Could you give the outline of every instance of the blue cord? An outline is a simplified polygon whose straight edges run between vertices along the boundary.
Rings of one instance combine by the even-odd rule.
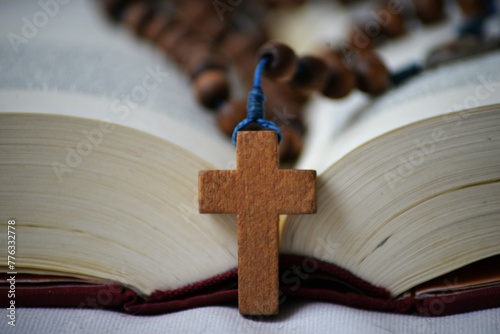
[[[397,71],[392,74],[391,73],[390,79],[392,83],[396,86],[397,86],[423,71],[423,66],[417,63],[414,63],[409,65],[404,68]]]
[[[268,56],[264,56],[258,63],[255,70],[254,75],[253,87],[260,88],[261,86],[261,80],[263,73],[263,72],[271,59],[272,58]]]
[[[265,119],[264,104],[265,96],[261,88],[261,79],[264,70],[271,58],[269,57],[263,57],[257,65],[254,75],[254,79],[253,86],[248,95],[247,106],[247,117],[236,126],[233,132],[232,139],[233,144],[236,145],[237,132],[243,129],[252,123],[258,124],[266,129],[275,131],[278,136],[278,143],[281,142],[282,136],[281,132],[278,126],[274,123]]]

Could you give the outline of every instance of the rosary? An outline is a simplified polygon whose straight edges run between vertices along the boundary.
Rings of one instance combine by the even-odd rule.
[[[383,0],[375,2],[374,9],[385,14],[378,26],[368,23],[365,17],[355,21],[346,42],[315,55],[297,56],[289,46],[277,41],[269,41],[266,17],[273,11],[283,7],[300,5],[305,0],[215,1],[189,0],[102,0],[106,13],[140,36],[149,40],[171,57],[190,76],[195,95],[200,104],[216,113],[218,128],[229,136],[237,147],[237,169],[225,171],[201,171],[199,175],[199,212],[204,213],[237,213],[238,237],[238,301],[240,313],[246,315],[276,314],[279,308],[278,249],[278,226],[279,214],[303,214],[316,212],[316,172],[312,170],[288,170],[279,168],[279,162],[294,162],[301,152],[306,128],[302,121],[302,112],[307,102],[316,91],[331,99],[345,98],[356,88],[369,95],[376,96],[429,68],[464,57],[500,47],[499,38],[484,38],[484,22],[496,12],[494,0],[456,0],[465,19],[458,28],[458,39],[430,52],[424,64],[413,64],[392,74],[374,49],[388,40],[404,35],[411,23],[432,24],[441,21],[446,15],[446,5],[453,3],[442,0]],[[244,86],[249,89],[248,101],[231,99],[229,73],[234,68]],[[280,114],[279,106],[287,105],[287,118]],[[358,1],[342,0],[344,6]]]
[[[246,117],[246,104],[244,100],[231,97],[230,76],[236,72],[242,86],[247,89],[251,88],[256,61],[259,57],[266,54],[275,56],[268,65],[262,81],[263,90],[266,94],[265,106],[267,119],[276,123],[281,129],[283,138],[280,144],[280,161],[293,163],[301,153],[306,128],[303,122],[303,108],[312,95],[317,92],[331,99],[345,98],[355,88],[372,96],[376,96],[418,74],[423,70],[468,54],[498,46],[498,41],[487,41],[483,34],[483,23],[496,12],[494,0],[383,0],[374,2],[371,12],[384,13],[377,26],[368,11],[359,13],[353,22],[345,43],[341,43],[335,48],[324,48],[319,54],[298,56],[285,44],[269,40],[269,23],[273,10],[284,10],[288,7],[301,5],[306,0],[265,0],[253,1],[231,0],[206,1],[200,0],[101,0],[106,13],[114,20],[120,22],[136,34],[152,42],[180,66],[191,79],[195,95],[200,104],[214,112],[219,129],[230,137],[236,125]],[[446,17],[446,5],[459,6],[464,20],[457,28],[458,39],[431,52],[425,64],[412,64],[391,74],[375,50],[377,46],[404,35],[413,26],[435,24]],[[347,6],[360,0],[341,0]]]

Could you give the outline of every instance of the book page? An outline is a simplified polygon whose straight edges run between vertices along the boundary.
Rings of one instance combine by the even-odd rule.
[[[61,107],[68,107],[62,101],[70,100],[82,101],[85,96],[91,105],[99,105],[99,109],[91,111],[80,102],[73,104],[75,108],[66,112],[85,118],[87,113],[98,119],[105,118],[117,123],[134,127],[170,140],[178,137],[172,135],[162,136],[158,123],[171,123],[168,129],[176,128],[192,152],[210,157],[220,151],[223,158],[210,159],[218,166],[224,167],[229,163],[228,155],[234,151],[229,140],[222,135],[215,125],[215,118],[196,101],[188,79],[166,56],[149,43],[134,36],[123,27],[115,26],[106,19],[96,1],[76,1],[55,7],[48,11],[51,16],[36,2],[32,3],[12,1],[1,4],[0,29],[5,32],[6,37],[0,41],[0,89],[3,97],[0,101],[0,111],[15,112],[53,112],[59,95]],[[39,13],[46,13],[47,23],[35,21],[44,16]],[[20,98],[18,94],[31,93]]]
[[[26,246],[21,245],[24,270],[49,270],[61,273],[100,277],[132,286],[147,295],[155,289],[166,290],[198,281],[233,268],[237,262],[236,226],[230,215],[199,215],[197,207],[198,171],[212,168],[223,169],[234,168],[234,146],[215,127],[215,118],[195,101],[189,81],[166,56],[152,45],[135,37],[123,27],[113,26],[106,20],[97,6],[99,1],[83,0],[60,4],[45,24],[39,24],[31,34],[26,34],[30,22],[46,13],[38,1],[2,1],[0,5],[0,28],[3,37],[0,41],[0,112],[2,131],[0,184],[4,195],[0,202],[0,212],[13,217],[20,222],[18,229]],[[39,259],[48,254],[52,254],[46,262]],[[170,268],[181,268],[174,276]],[[74,252],[60,252],[71,248]]]
[[[345,127],[340,134],[332,134],[319,149],[315,150],[298,164],[302,167],[317,168],[319,172],[324,170],[357,147],[375,138],[398,128],[429,118],[439,115],[444,115],[451,112],[476,108],[482,106],[500,103],[500,52],[496,51],[485,55],[454,63],[435,69],[427,71],[400,87],[387,93],[368,106],[362,106],[356,117],[345,123]],[[450,122],[459,121],[451,118]]]

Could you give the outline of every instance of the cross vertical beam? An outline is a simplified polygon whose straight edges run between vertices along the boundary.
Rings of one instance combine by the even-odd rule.
[[[199,213],[237,213],[238,235],[238,301],[240,313],[246,315],[261,315],[276,314],[279,309],[279,281],[278,277],[279,265],[279,214],[316,213],[316,172],[312,170],[282,170],[278,168],[277,134],[271,131],[260,131],[256,132],[240,131],[237,136],[237,171],[200,171],[199,176]]]

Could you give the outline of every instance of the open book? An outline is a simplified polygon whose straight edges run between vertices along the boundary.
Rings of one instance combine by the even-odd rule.
[[[235,168],[234,146],[216,130],[213,117],[196,105],[187,81],[171,64],[147,45],[107,25],[89,3],[77,3],[58,24],[63,27],[77,16],[83,27],[81,39],[61,33],[57,40],[43,34],[15,48],[7,42],[0,48],[0,226],[4,242],[10,225],[15,227],[15,259],[9,264],[6,242],[0,250],[3,272],[16,272],[16,306],[57,306],[118,308],[131,313],[154,314],[219,303],[237,302],[237,241],[234,215],[199,215],[197,206],[198,170]],[[331,122],[333,117],[318,120],[318,114],[334,113],[332,102],[317,98],[311,105],[308,145],[297,167],[318,170],[318,214],[283,218],[280,240],[281,300],[296,297],[330,301],[367,309],[433,315],[456,313],[500,305],[500,66],[499,51],[429,71],[373,102],[358,94],[344,105],[342,128],[337,131],[320,124]],[[0,289],[1,305],[9,305],[8,289],[7,274]],[[80,46],[87,35],[96,37]]]

